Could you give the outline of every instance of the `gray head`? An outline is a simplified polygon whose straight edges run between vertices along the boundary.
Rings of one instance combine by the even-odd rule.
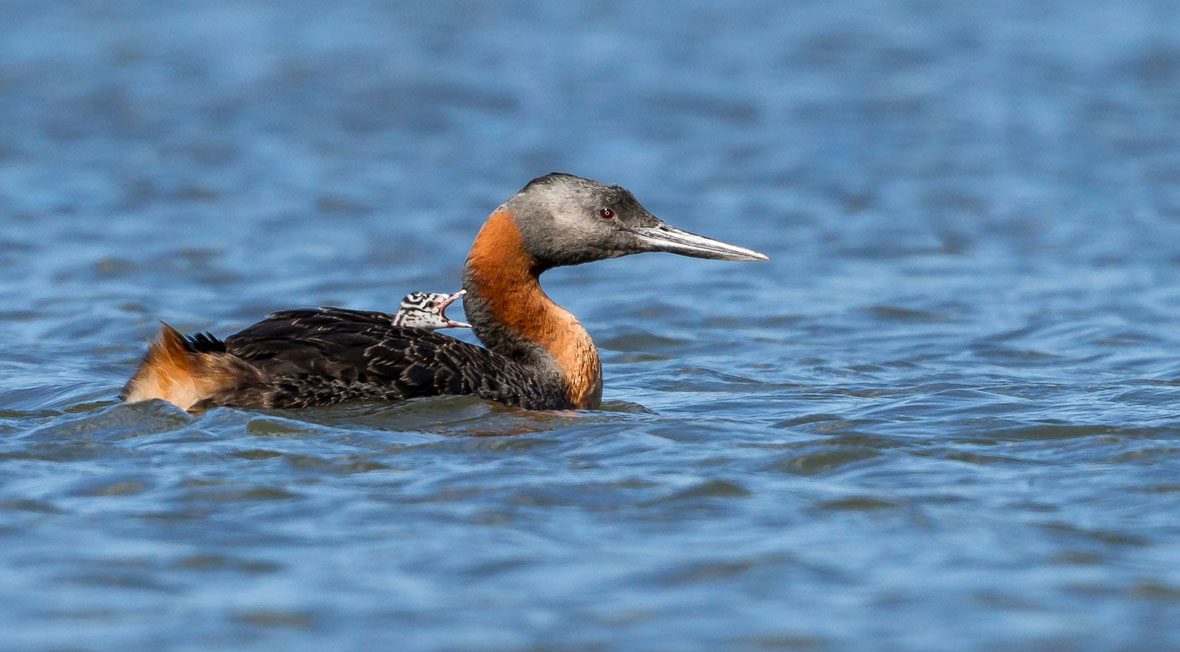
[[[460,291],[453,294],[418,292],[411,292],[404,297],[392,320],[394,325],[398,326],[427,329],[432,330],[446,328],[470,328],[469,324],[452,320],[447,317],[445,313],[446,308],[464,295],[465,291]]]
[[[767,256],[752,250],[697,235],[671,227],[647,211],[627,189],[567,174],[553,173],[533,180],[505,204],[504,208],[512,213],[527,250],[539,271],[556,266],[577,264],[638,253],[660,251],[701,258],[729,260],[767,260]]]

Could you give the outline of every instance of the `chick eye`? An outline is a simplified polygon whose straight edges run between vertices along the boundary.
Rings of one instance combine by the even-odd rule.
[[[598,212],[599,217],[607,220],[614,219],[616,215],[612,209],[608,208],[601,208]]]

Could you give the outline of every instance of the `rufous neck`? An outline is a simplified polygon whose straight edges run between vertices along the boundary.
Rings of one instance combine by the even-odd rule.
[[[476,335],[487,347],[560,382],[573,406],[579,408],[594,408],[600,404],[602,383],[601,362],[591,338],[574,316],[551,300],[540,287],[538,269],[528,252],[514,215],[502,207],[490,215],[477,236],[467,259],[463,275],[464,309]]]

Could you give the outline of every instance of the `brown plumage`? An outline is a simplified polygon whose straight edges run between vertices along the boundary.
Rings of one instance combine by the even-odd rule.
[[[204,333],[187,338],[167,324],[163,324],[157,339],[151,343],[141,364],[123,389],[122,399],[129,402],[158,398],[167,401],[187,410],[210,397],[232,389],[261,383],[263,379],[253,367],[235,356],[227,353],[223,343]]]
[[[601,401],[602,373],[600,358],[591,338],[575,317],[550,299],[540,287],[539,276],[527,251],[513,214],[504,210],[498,210],[490,215],[477,237],[468,257],[467,266],[469,277],[466,282],[475,285],[480,296],[487,298],[492,316],[502,327],[541,347],[557,362],[572,407],[581,408],[596,406]]]

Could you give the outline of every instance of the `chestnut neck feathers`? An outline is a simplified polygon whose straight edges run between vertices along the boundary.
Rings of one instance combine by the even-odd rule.
[[[550,299],[540,286],[539,275],[544,269],[528,251],[514,212],[503,207],[490,215],[478,234],[466,261],[463,277],[463,289],[467,291],[465,311],[477,336],[490,349],[532,368],[558,382],[575,408],[594,409],[601,403],[602,371],[599,355],[589,335],[573,315]]]

